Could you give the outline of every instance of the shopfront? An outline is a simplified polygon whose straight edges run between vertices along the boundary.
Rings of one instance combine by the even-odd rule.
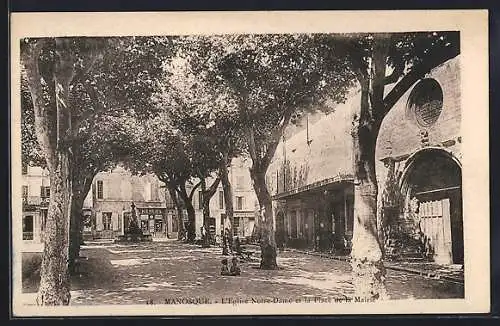
[[[137,211],[141,229],[144,234],[151,234],[155,238],[162,238],[167,237],[168,227],[166,221],[166,208],[142,208],[138,207]]]

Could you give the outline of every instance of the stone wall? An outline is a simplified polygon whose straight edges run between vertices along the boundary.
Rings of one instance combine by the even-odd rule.
[[[441,113],[434,124],[427,126],[418,123],[408,106],[410,94],[417,83],[409,89],[391,110],[383,121],[377,143],[376,155],[377,159],[377,178],[379,182],[379,204],[381,212],[385,212],[384,220],[393,219],[385,226],[387,254],[391,255],[398,252],[406,251],[407,255],[418,256],[419,252],[424,257],[429,250],[423,243],[416,213],[412,211],[410,202],[411,198],[405,198],[401,192],[405,175],[414,157],[423,151],[433,149],[446,152],[459,163],[461,159],[461,131],[460,72],[460,58],[456,57],[431,71],[426,77],[436,80],[439,84],[443,92],[443,105]],[[396,203],[395,207],[384,203],[388,201]],[[400,190],[399,194],[393,189]]]
[[[340,175],[352,174],[352,141],[350,133],[353,115],[359,106],[359,91],[353,90],[351,95],[345,103],[338,104],[330,114],[316,113],[310,123],[304,117],[300,123],[303,126],[300,131],[281,141],[276,152],[267,174],[267,183],[272,195],[278,194],[328,179]],[[289,128],[296,129],[293,125]]]

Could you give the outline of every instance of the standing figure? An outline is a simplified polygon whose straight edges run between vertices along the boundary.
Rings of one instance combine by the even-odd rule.
[[[226,238],[226,243],[228,247],[229,252],[232,254],[233,252],[233,241],[232,236],[230,230],[231,229],[226,228],[224,233]]]
[[[221,230],[222,242],[222,255],[227,256],[229,253],[227,241],[226,235],[224,231],[225,230]]]
[[[203,247],[210,247],[209,238],[209,236],[206,228],[204,224],[201,228],[202,246]]]
[[[139,223],[138,216],[135,204],[132,201],[131,208],[131,218],[129,224],[128,231],[130,234],[137,235],[142,235],[142,231],[140,227],[139,228]]]

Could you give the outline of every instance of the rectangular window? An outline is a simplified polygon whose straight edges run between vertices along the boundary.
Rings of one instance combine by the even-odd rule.
[[[40,194],[42,195],[40,195],[42,199],[49,198],[50,196],[50,187],[48,186],[41,186],[41,189]]]
[[[112,230],[112,213],[110,212],[103,212],[102,216],[103,222],[103,230]]]
[[[203,196],[202,191],[199,191],[198,194],[198,201],[199,203],[198,202],[199,209],[203,209]]]
[[[237,236],[239,232],[238,232],[240,225],[240,217],[236,216],[234,216],[233,221],[233,235]]]
[[[223,191],[219,191],[219,207],[220,209],[224,209],[224,193]]]
[[[99,199],[103,199],[103,182],[104,181],[100,180],[98,181],[97,182],[97,198]]]
[[[29,194],[28,190],[28,186],[27,185],[23,185],[22,188],[22,197],[25,202],[28,198]]]
[[[25,216],[23,219],[23,240],[33,240],[34,222],[33,216],[29,215],[30,216]]]
[[[236,209],[239,210],[243,210],[244,202],[244,197],[240,196],[237,196],[236,199]]]
[[[28,165],[26,164],[22,164],[22,174],[24,175],[28,174]]]

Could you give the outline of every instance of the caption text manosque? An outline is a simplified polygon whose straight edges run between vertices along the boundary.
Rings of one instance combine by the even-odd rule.
[[[204,297],[198,297],[184,298],[180,297],[178,298],[166,298],[162,301],[156,301],[152,299],[147,300],[145,304],[164,304],[173,305],[177,304],[184,305],[196,305],[219,304],[230,304],[234,305],[245,304],[282,304],[305,303],[368,303],[376,301],[370,298],[356,297],[308,297],[286,298],[280,298],[276,297],[268,298],[251,297],[247,298],[223,297],[219,299],[215,299]]]

